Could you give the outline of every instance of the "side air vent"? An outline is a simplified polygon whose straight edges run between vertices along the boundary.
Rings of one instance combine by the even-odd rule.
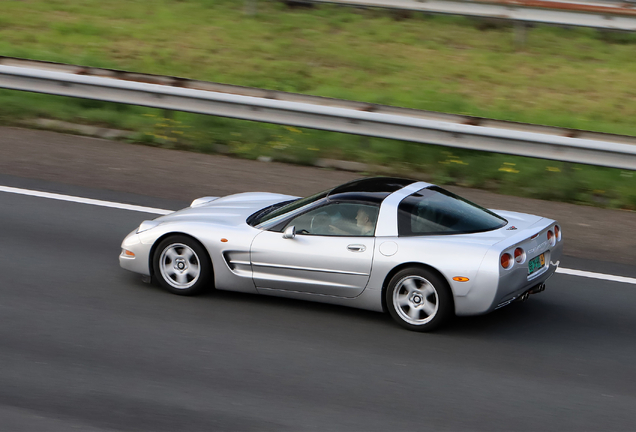
[[[224,261],[225,261],[229,269],[235,274],[239,276],[247,277],[251,277],[252,273],[252,270],[248,251],[225,251],[223,254]]]

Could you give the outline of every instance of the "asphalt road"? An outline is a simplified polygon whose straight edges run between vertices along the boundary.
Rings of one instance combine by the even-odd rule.
[[[470,430],[634,430],[636,426],[636,314],[636,285],[556,274],[545,292],[485,316],[457,319],[450,327],[430,335],[404,331],[383,314],[340,307],[220,291],[193,298],[173,296],[119,268],[117,258],[122,237],[151,215],[0,192],[0,431],[121,430],[173,431],[202,430],[341,430],[345,431]],[[122,193],[4,176],[2,185],[34,188],[163,208],[178,208],[184,203]],[[636,277],[635,268],[565,257],[566,266]]]

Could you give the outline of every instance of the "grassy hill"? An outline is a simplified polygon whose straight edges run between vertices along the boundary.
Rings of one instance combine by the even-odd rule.
[[[631,35],[544,27],[532,28],[525,47],[516,47],[510,25],[453,17],[440,17],[331,6],[290,9],[276,1],[259,1],[256,16],[245,15],[243,1],[213,0],[98,1],[94,0],[4,0],[0,17],[0,55],[21,57],[169,75],[446,112],[622,134],[636,135],[636,37]],[[135,130],[137,142],[211,152],[221,144],[237,155],[247,157],[265,156],[304,163],[323,157],[351,159],[386,165],[399,173],[427,178],[440,183],[453,183],[536,197],[636,209],[636,180],[633,173],[520,158],[267,125],[178,113],[168,114],[152,109],[0,90],[0,121],[11,124],[25,118],[42,117]]]

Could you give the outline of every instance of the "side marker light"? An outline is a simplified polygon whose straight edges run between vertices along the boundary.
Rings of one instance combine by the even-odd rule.
[[[469,278],[463,277],[453,277],[453,280],[456,281],[461,282],[465,282],[469,281]]]
[[[123,251],[126,256],[134,257],[135,255],[132,251],[126,250],[124,249]]]
[[[228,239],[224,238],[223,239],[222,237],[221,242],[228,242]]]

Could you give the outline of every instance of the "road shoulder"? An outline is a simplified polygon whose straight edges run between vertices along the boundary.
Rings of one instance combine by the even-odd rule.
[[[262,191],[304,196],[359,177],[362,174],[271,162],[264,162],[157,148],[52,132],[0,126],[0,176],[19,178],[32,185],[37,180],[90,189],[99,189],[116,193],[139,195],[177,202],[188,202],[197,197],[209,195],[215,196],[248,191]],[[558,220],[561,224],[566,242],[565,254],[576,258],[632,265],[636,262],[636,212],[605,209],[586,206],[501,195],[485,191],[451,186],[447,188],[485,207],[540,215]]]

